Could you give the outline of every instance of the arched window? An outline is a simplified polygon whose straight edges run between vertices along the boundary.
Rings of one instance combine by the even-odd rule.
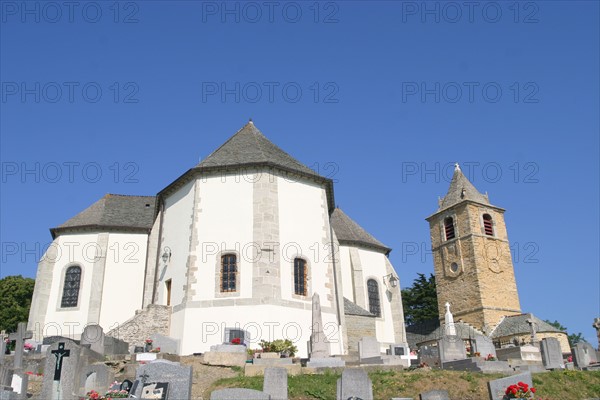
[[[492,217],[488,214],[484,214],[483,217],[484,230],[485,234],[490,236],[494,236],[494,232],[493,225]]]
[[[81,275],[81,268],[78,266],[71,266],[66,270],[61,303],[61,308],[77,307],[80,287]]]
[[[235,254],[226,254],[221,257],[221,292],[236,292],[237,274],[237,260]]]
[[[296,295],[307,296],[307,264],[305,260],[300,258],[294,258],[294,291]]]
[[[452,217],[448,217],[444,219],[444,224],[445,234],[446,240],[454,239],[455,237],[455,232],[453,219]]]
[[[373,279],[369,279],[367,282],[368,295],[369,305],[369,311],[373,314],[380,318],[381,312],[379,292],[378,285],[377,281]]]

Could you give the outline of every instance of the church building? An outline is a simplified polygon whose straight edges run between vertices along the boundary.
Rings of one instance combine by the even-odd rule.
[[[178,341],[178,354],[185,355],[208,351],[212,345],[229,342],[239,336],[249,347],[257,348],[260,340],[291,339],[298,348],[297,356],[306,357],[311,330],[312,297],[319,294],[324,330],[333,356],[355,352],[358,340],[364,336],[376,336],[383,353],[390,344],[406,342],[399,279],[388,258],[391,249],[373,237],[335,205],[333,181],[316,173],[276,146],[249,122],[210,155],[176,179],[155,196],[106,195],[61,225],[51,229],[53,242],[39,262],[28,328],[33,331],[37,340],[47,336],[60,335],[79,338],[86,324],[100,324],[107,333],[136,322],[140,339],[158,324],[163,332]],[[460,222],[463,215],[448,211],[434,220],[431,225],[443,230],[447,213]],[[450,265],[443,264],[441,272],[456,280],[466,269],[462,264],[454,271]],[[479,306],[465,304],[465,318],[482,314],[484,321],[488,311],[468,311]],[[163,317],[142,318],[155,307],[165,311]],[[517,299],[507,307],[516,313],[519,307]],[[504,233],[502,225],[493,225],[500,238]],[[490,212],[500,223],[496,209],[489,206]],[[454,227],[457,238],[462,228]],[[498,273],[494,265],[488,273]],[[460,261],[460,248],[454,251]]]

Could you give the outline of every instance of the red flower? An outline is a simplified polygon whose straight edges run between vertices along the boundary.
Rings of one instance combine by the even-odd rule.
[[[238,345],[241,344],[241,338],[235,338],[231,340],[231,343],[234,344]]]
[[[534,393],[536,392],[536,389],[533,387],[531,387],[530,390],[533,394]]]

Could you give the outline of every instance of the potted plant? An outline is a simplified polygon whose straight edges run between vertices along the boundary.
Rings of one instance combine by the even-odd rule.
[[[145,350],[146,352],[150,352],[152,350],[152,346],[153,340],[151,339],[146,339],[145,342]]]

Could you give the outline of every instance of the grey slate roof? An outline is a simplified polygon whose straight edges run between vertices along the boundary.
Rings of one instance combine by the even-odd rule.
[[[369,247],[373,247],[388,253],[392,250],[380,242],[349,217],[339,208],[335,208],[330,218],[330,222],[340,244],[354,244],[363,245]]]
[[[311,169],[295,159],[270,141],[256,128],[252,122],[248,122],[245,126],[236,133],[222,145],[197,165],[195,168],[232,166],[262,163],[268,163],[305,174],[314,175],[318,175]]]
[[[563,332],[558,329],[529,313],[528,314],[524,314],[509,316],[505,316],[491,333],[491,338],[498,338],[516,335],[527,334],[531,333],[530,325],[526,321],[531,318],[536,325],[536,332]]]
[[[407,341],[410,348],[417,348],[419,344],[436,341],[442,339],[444,336],[444,330],[439,321],[436,319],[417,324],[406,326]],[[463,339],[467,339],[475,337],[475,335],[483,335],[483,333],[467,323],[461,322],[456,322],[454,323],[457,335]]]
[[[350,300],[344,297],[344,314],[347,315],[363,316],[370,317],[375,317],[377,316],[364,309],[359,306]]]
[[[490,204],[488,196],[480,193],[467,178],[462,172],[458,166],[455,169],[447,194],[440,202],[439,206],[439,210],[445,209],[465,200],[470,200],[484,204]]]
[[[127,228],[128,229],[151,229],[155,218],[155,208],[156,196],[134,196],[111,194],[107,194],[88,208],[87,208],[58,227],[51,229],[53,236],[61,231],[81,227]]]

